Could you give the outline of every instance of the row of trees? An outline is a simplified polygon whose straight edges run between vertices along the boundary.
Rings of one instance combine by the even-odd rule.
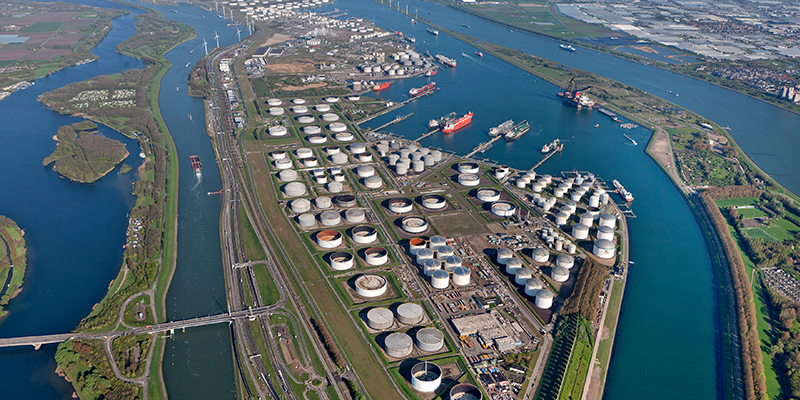
[[[770,347],[770,355],[774,357],[779,363],[783,371],[782,375],[788,392],[793,398],[800,398],[800,333],[797,329],[798,315],[800,315],[800,302],[794,302],[767,288],[767,292],[771,307],[778,315],[780,326],[774,326],[777,331],[775,343]]]
[[[329,355],[338,368],[345,368],[346,363],[338,349],[332,337],[322,322],[318,319],[311,319],[312,324],[317,332],[325,347]]]
[[[741,340],[741,352],[745,389],[747,400],[766,399],[766,382],[762,362],[762,356],[757,328],[757,323],[750,281],[748,277],[740,251],[733,240],[724,217],[708,192],[702,192],[701,197],[702,203],[716,231],[722,245],[724,253],[729,265],[736,298],[738,326]]]
[[[735,186],[715,187],[709,187],[706,191],[711,198],[719,200],[724,199],[734,199],[750,197],[760,197],[763,192],[759,189],[750,186],[740,185],[733,185]]]

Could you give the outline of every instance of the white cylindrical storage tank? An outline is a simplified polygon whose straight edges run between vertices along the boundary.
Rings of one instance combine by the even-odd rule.
[[[567,248],[567,252],[571,254],[575,254],[577,250],[577,246],[573,243],[568,243],[566,247]]]
[[[498,167],[494,172],[496,178],[498,179],[502,179],[506,177],[509,171],[507,166],[503,165],[503,166]]]
[[[437,248],[436,253],[436,258],[442,261],[446,260],[446,258],[454,255],[454,250],[451,246],[447,245],[442,245]]]
[[[325,211],[318,216],[322,225],[327,226],[333,226],[338,225],[341,221],[341,217],[339,213],[335,211]]]
[[[331,96],[324,98],[324,100],[329,103],[335,103],[339,101],[339,98],[335,96]]]
[[[460,162],[458,165],[458,171],[461,173],[473,174],[477,174],[479,172],[479,168],[478,164],[473,162],[466,161],[464,162]]]
[[[348,132],[337,132],[339,133],[335,133],[334,137],[337,141],[342,142],[348,142],[354,140],[354,136],[352,133]]]
[[[408,325],[415,325],[423,321],[424,309],[418,304],[409,302],[400,304],[397,308],[396,315],[397,320],[401,323]]]
[[[563,212],[559,212],[556,216],[555,223],[560,226],[562,225],[566,225],[568,220],[569,216],[567,213]]]
[[[348,148],[350,152],[354,154],[358,154],[366,152],[366,146],[362,143],[354,143],[350,145],[349,144]]]
[[[283,108],[279,107],[273,107],[269,108],[269,114],[273,116],[279,116],[284,114],[285,112],[285,110]]]
[[[609,214],[602,214],[599,218],[599,223],[598,221],[599,226],[607,226],[611,228],[615,228],[616,226],[616,219],[613,215]]]
[[[548,309],[552,306],[554,297],[553,293],[546,289],[541,289],[536,292],[534,304],[538,307],[544,309]]]
[[[423,160],[424,166],[429,167],[434,165],[435,164],[435,160],[433,155],[432,154],[428,154],[423,156]]]
[[[416,263],[420,265],[424,265],[424,261],[432,259],[434,258],[434,253],[432,250],[428,249],[419,249],[421,250],[417,251],[416,258]]]
[[[316,125],[307,125],[302,128],[303,132],[307,134],[313,135],[320,134],[322,131],[320,126]]]
[[[436,162],[440,162],[442,158],[442,152],[438,150],[432,150],[430,154],[434,156],[434,161]]]
[[[541,263],[545,263],[549,261],[549,257],[550,255],[549,251],[544,248],[539,247],[532,250],[532,257],[535,262]]]
[[[411,216],[407,217],[404,217],[401,222],[402,228],[406,232],[415,234],[424,232],[428,230],[428,224],[426,220],[422,217],[418,216]]]
[[[339,116],[337,114],[333,113],[326,113],[321,115],[322,120],[328,122],[334,122],[338,120],[339,120]]]
[[[554,190],[554,196],[557,198],[562,198],[566,193],[566,189],[562,187],[556,187]]]
[[[307,139],[309,143],[314,144],[321,144],[327,142],[328,138],[327,136],[320,134],[314,134],[316,135],[311,135],[307,136]]]
[[[333,174],[332,177],[334,182],[343,182],[345,181],[345,177],[344,174],[340,173],[335,173],[337,174]],[[341,192],[341,189],[338,191]]]
[[[520,268],[516,270],[515,275],[515,282],[520,285],[524,285],[525,284],[527,280],[532,278],[532,272],[530,269],[526,268]]]
[[[484,202],[494,202],[500,200],[500,193],[497,189],[489,188],[478,189],[476,197],[480,200]]]
[[[561,267],[554,267],[551,271],[551,278],[557,282],[566,282],[569,278],[569,272],[570,271],[565,268]]]
[[[275,160],[279,160],[286,159],[287,155],[287,153],[286,152],[282,150],[277,150],[279,151],[273,151],[271,154],[272,158]]]
[[[584,240],[588,238],[589,232],[589,227],[585,225],[578,223],[580,224],[575,224],[572,229],[572,236],[576,239],[580,240]]]
[[[274,107],[276,106],[280,106],[282,103],[281,99],[273,98],[268,100],[267,99],[267,104]]]
[[[509,274],[516,274],[518,270],[523,268],[523,266],[522,261],[518,258],[514,257],[507,260],[506,261],[506,272]]]
[[[419,250],[426,248],[426,242],[424,239],[420,238],[413,238],[409,240],[409,254],[414,255],[416,255]]]
[[[400,158],[403,159],[410,159],[410,155],[411,151],[407,148],[404,148],[400,149]]]
[[[574,264],[574,259],[572,256],[566,255],[559,255],[556,259],[556,266],[558,267],[562,267],[568,269],[569,269],[573,268]]]
[[[580,215],[580,224],[582,224],[588,227],[590,227],[594,224],[594,219],[592,215],[587,213],[585,213]]]
[[[332,156],[332,155],[336,154],[341,153],[341,149],[337,146],[327,146],[323,148],[323,149],[326,155]]]
[[[412,211],[413,207],[412,201],[408,199],[400,198],[395,198],[388,201],[389,210],[395,213],[400,213],[398,214],[406,213]]]
[[[298,175],[296,171],[290,169],[286,169],[281,171],[277,174],[279,179],[283,182],[290,182],[294,181],[298,179]]]
[[[480,184],[480,180],[479,175],[466,173],[458,174],[458,183],[463,186],[470,187],[478,186]]]
[[[424,208],[434,210],[440,210],[446,208],[447,204],[445,197],[441,195],[435,194],[426,194],[421,197],[420,200],[421,203]]]
[[[314,215],[307,213],[303,213],[305,214],[300,214],[298,217],[298,222],[301,227],[306,228],[314,227],[316,224],[316,219]]]
[[[405,175],[408,171],[408,163],[398,162],[395,166],[395,173],[400,176]]]
[[[375,189],[379,188],[383,186],[383,182],[380,177],[376,176],[373,175],[363,179],[364,185],[366,188],[371,189]]]
[[[313,156],[313,152],[311,149],[307,148],[300,148],[295,151],[296,156],[300,159],[308,158]]]
[[[514,255],[512,250],[505,248],[498,248],[496,257],[497,257],[497,262],[504,265],[506,264],[508,259],[512,258]]]
[[[453,255],[449,256],[444,259],[444,270],[448,272],[452,272],[457,268],[462,266],[462,260],[459,256]]]
[[[298,182],[290,182],[284,186],[284,192],[286,196],[290,197],[294,197],[301,196],[306,194],[306,188],[305,184]]]
[[[444,336],[442,332],[435,328],[421,328],[416,334],[416,344],[419,349],[426,352],[433,352],[438,351],[444,347]]]
[[[320,209],[327,209],[332,207],[332,203],[330,197],[324,196],[318,196],[314,201],[316,207]]]
[[[560,240],[555,241],[554,246],[553,246],[555,251],[557,252],[561,252],[563,249],[563,244],[564,244],[563,240],[559,239]]]
[[[306,100],[302,98],[296,98],[292,100],[292,103],[298,105],[307,103],[306,102]]]
[[[369,165],[362,165],[362,166],[357,167],[356,172],[358,176],[364,178],[369,177],[375,175],[375,168]]]
[[[321,112],[327,112],[331,109],[329,105],[325,104],[320,104],[315,106],[316,111]]]
[[[377,330],[382,330],[390,328],[394,322],[394,316],[392,312],[388,309],[383,307],[376,307],[367,312],[367,322],[370,328]]]
[[[590,207],[594,207],[596,208],[600,206],[600,196],[596,194],[594,195],[592,195],[589,200],[589,205]]]
[[[359,162],[371,162],[373,161],[373,157],[371,153],[361,153],[356,156]]]
[[[340,193],[343,191],[343,187],[342,183],[338,182],[329,182],[327,185],[328,191],[331,193]]]
[[[377,247],[368,248],[365,252],[365,259],[368,264],[374,266],[387,264],[388,260],[388,252],[385,248]]]
[[[615,257],[615,246],[613,242],[609,240],[605,239],[599,239],[594,243],[593,250],[593,254],[599,258],[603,259],[607,259]]]
[[[307,107],[303,105],[298,105],[293,107],[292,106],[292,111],[297,114],[303,114],[308,112],[308,107]]]
[[[374,227],[365,225],[355,227],[351,230],[351,234],[353,239],[356,243],[363,244],[373,243],[377,241],[377,231]]]
[[[575,192],[574,191],[570,198],[571,200],[575,202],[579,202],[581,200],[582,194]]]
[[[436,251],[441,247],[445,245],[446,245],[446,240],[444,237],[437,235],[434,236],[429,239],[429,249]]]
[[[577,203],[574,201],[570,200],[566,202],[565,206],[567,209],[569,214],[573,214],[576,212],[577,208]]]
[[[347,126],[343,123],[339,122],[334,122],[328,125],[328,129],[332,131],[333,132],[344,132],[347,130]]]
[[[322,248],[335,248],[341,246],[343,242],[343,237],[341,233],[337,231],[331,230],[325,230],[317,233],[317,244]]]
[[[610,227],[606,226],[601,226],[597,231],[597,239],[613,240],[614,236],[614,229]]]
[[[481,390],[477,387],[471,384],[467,383],[459,383],[454,386],[450,389],[449,396],[449,400],[481,400],[483,399]]]
[[[274,164],[277,169],[288,169],[292,167],[292,161],[289,159],[283,158],[285,159],[278,159],[274,161]]]
[[[337,153],[339,154],[333,154],[330,158],[332,163],[338,165],[346,164],[348,161],[348,157],[346,154],[342,153]]]
[[[425,168],[425,164],[423,160],[417,160],[412,162],[412,169],[414,173],[419,173],[424,172]]]
[[[329,258],[332,269],[339,271],[351,269],[354,265],[354,259],[353,255],[347,252],[336,252],[331,254]]]
[[[456,267],[453,271],[453,284],[457,286],[464,286],[470,284],[470,277],[471,273],[469,269],[465,267],[461,266],[462,267]]]
[[[433,271],[442,270],[442,265],[441,261],[434,259],[426,259],[422,264],[423,269],[423,273],[427,276],[432,276]]]
[[[544,186],[542,183],[536,182],[532,184],[532,190],[537,193],[541,193],[544,188]]]
[[[268,129],[269,135],[275,137],[285,136],[288,132],[286,127],[279,125],[275,126],[273,126]]]
[[[297,199],[290,202],[290,207],[292,211],[298,214],[308,212],[311,208],[311,202],[306,199]]]
[[[411,354],[413,347],[413,342],[410,336],[404,333],[395,332],[385,337],[385,350],[387,355],[394,358],[401,358],[406,357]]]
[[[600,196],[600,204],[604,206],[607,205],[610,199],[610,195],[609,197],[608,193],[605,193],[601,195]]]
[[[386,293],[387,287],[387,280],[383,276],[370,274],[364,274],[355,279],[355,285],[357,294],[363,297],[370,298],[378,297]]]
[[[304,166],[307,167],[314,167],[319,165],[318,161],[316,157],[309,157],[301,160]],[[317,183],[319,183],[323,184],[327,182],[327,180],[322,181],[321,183],[319,179],[317,179]],[[317,175],[316,178],[325,177],[324,175]]]
[[[516,187],[521,189],[526,187],[527,184],[528,183],[523,180],[519,179],[518,178],[515,182]]]
[[[297,117],[297,121],[303,124],[307,124],[311,123],[315,121],[315,117],[314,119],[313,115],[302,115]]]
[[[525,283],[525,291],[524,289],[525,294],[529,296],[534,297],[539,289],[543,288],[543,283],[540,279],[536,278],[530,278]]]
[[[345,220],[349,223],[360,223],[365,221],[365,214],[364,210],[355,208],[357,209],[350,209],[345,211]]]
[[[446,289],[449,285],[449,275],[446,271],[442,270],[436,270],[431,273],[431,283],[434,288],[439,289]]]
[[[509,217],[515,215],[516,210],[516,206],[509,202],[501,201],[497,201],[491,204],[491,212],[496,215],[502,217]]]

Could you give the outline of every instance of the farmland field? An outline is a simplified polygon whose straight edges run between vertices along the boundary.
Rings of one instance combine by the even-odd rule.
[[[63,23],[63,22],[37,22],[31,26],[24,31],[24,33],[55,32]]]

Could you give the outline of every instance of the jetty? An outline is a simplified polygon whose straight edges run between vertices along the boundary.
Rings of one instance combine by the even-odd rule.
[[[413,115],[413,111],[412,113],[402,116],[398,116],[394,119],[385,124],[382,125],[373,129],[373,131],[377,131],[382,129],[386,127],[400,122],[408,118]]]
[[[482,143],[465,156],[466,158],[470,158],[478,152],[485,148],[486,148],[491,145],[495,142],[505,137],[503,136],[505,135],[498,135],[493,137],[492,137],[488,142]]]
[[[542,159],[533,166],[529,171],[533,171],[540,166],[550,158],[557,153],[563,151],[563,143],[562,145],[557,147],[557,148],[550,152]]]

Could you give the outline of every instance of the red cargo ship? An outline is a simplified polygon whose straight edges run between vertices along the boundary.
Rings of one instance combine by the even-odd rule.
[[[426,94],[435,90],[436,84],[435,82],[431,82],[431,83],[426,85],[421,88],[413,88],[409,90],[409,96],[413,98],[421,95]]]
[[[380,91],[388,88],[391,84],[391,82],[385,82],[375,86],[373,89],[373,91]]]
[[[455,120],[449,122],[445,124],[444,128],[442,128],[442,132],[446,133],[450,133],[462,128],[471,123],[471,120],[473,116],[473,112],[469,112],[469,113]]]
[[[194,171],[199,174],[202,170],[202,165],[200,161],[199,156],[195,155],[189,156],[190,160],[191,166]]]

